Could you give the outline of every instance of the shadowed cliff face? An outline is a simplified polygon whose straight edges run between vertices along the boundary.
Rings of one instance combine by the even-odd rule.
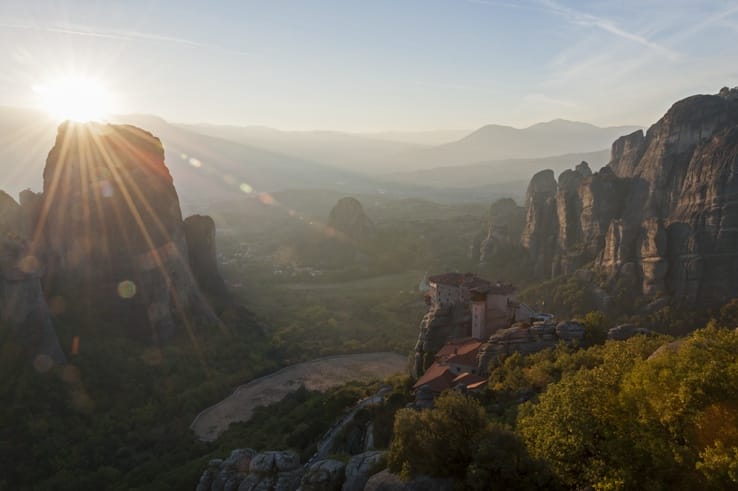
[[[48,265],[50,289],[60,295],[77,295],[74,301],[85,305],[87,310],[137,335],[152,335],[156,340],[172,336],[178,322],[188,323],[194,320],[215,321],[215,316],[203,298],[189,267],[188,251],[178,197],[164,159],[164,152],[160,141],[149,133],[131,126],[65,123],[60,126],[55,145],[49,154],[44,174],[44,191],[33,242]]]
[[[13,340],[20,345],[30,358],[38,370],[45,371],[55,364],[64,363],[66,359],[60,345],[53,326],[51,316],[42,291],[41,280],[44,270],[43,265],[29,250],[26,232],[28,228],[23,208],[5,193],[0,191],[0,320],[3,328],[11,330]]]
[[[521,240],[543,276],[570,273],[589,262],[613,283],[620,280],[646,295],[668,294],[694,301],[720,301],[738,295],[738,89],[723,89],[719,95],[698,95],[679,101],[643,135],[640,131],[620,138],[612,145],[612,161],[595,175],[576,178],[567,170],[552,189],[549,175],[542,195],[541,173],[531,180],[526,229]],[[557,243],[549,252],[548,244]]]
[[[184,222],[185,235],[189,251],[189,258],[192,271],[200,287],[207,293],[214,296],[225,297],[228,293],[225,283],[218,269],[216,249],[215,223],[210,216],[195,215],[187,218]]]

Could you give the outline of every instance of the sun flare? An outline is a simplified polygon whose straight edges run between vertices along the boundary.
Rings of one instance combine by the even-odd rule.
[[[81,76],[72,75],[54,79],[42,84],[34,85],[33,90],[39,99],[40,106],[53,117],[60,120],[71,120],[81,122],[100,120],[109,115],[112,109],[112,96],[102,83],[98,80]]]

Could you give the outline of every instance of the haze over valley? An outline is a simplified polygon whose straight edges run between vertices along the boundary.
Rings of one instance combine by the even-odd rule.
[[[598,3],[554,0],[314,1],[195,3],[8,0],[0,5],[0,332],[0,489],[106,490],[289,491],[737,489],[738,485],[738,99],[738,5],[726,1]]]

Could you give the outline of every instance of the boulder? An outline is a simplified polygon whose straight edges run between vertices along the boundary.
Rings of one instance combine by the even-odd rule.
[[[300,465],[299,456],[291,451],[273,451],[258,453],[251,449],[235,449],[226,460],[217,459],[211,460],[201,477],[196,489],[200,491],[293,491],[299,487],[304,471]]]
[[[613,340],[619,341],[626,340],[634,336],[639,335],[649,335],[653,333],[645,328],[640,328],[633,324],[622,324],[612,328],[608,330],[608,339]]]
[[[340,491],[345,479],[345,472],[346,465],[342,462],[335,460],[320,460],[311,465],[306,471],[301,482],[301,491]]]
[[[387,463],[387,452],[379,451],[371,451],[351,457],[345,469],[345,481],[342,487],[342,491],[362,491],[370,477],[385,468]]]

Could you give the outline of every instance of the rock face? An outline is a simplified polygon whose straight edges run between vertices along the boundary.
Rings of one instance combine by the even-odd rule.
[[[487,234],[482,240],[478,248],[479,251],[478,258],[480,262],[485,262],[502,249],[513,244],[520,235],[525,221],[525,208],[518,206],[513,199],[505,198],[507,199],[501,199],[492,204],[489,216],[490,216]]]
[[[299,487],[304,471],[300,465],[299,456],[292,451],[258,453],[250,448],[234,450],[226,460],[216,459],[210,461],[207,468],[203,473],[196,487],[196,491],[294,491]]]
[[[345,239],[354,243],[361,243],[372,238],[375,233],[375,226],[365,213],[363,208],[360,202],[354,198],[350,197],[346,197],[340,199],[330,212],[328,222],[328,226],[339,233],[340,237]]]
[[[309,467],[303,476],[301,484],[300,491],[340,491],[345,480],[345,470],[346,466],[343,462],[329,459],[316,462]]]
[[[471,311],[464,303],[450,306],[438,307],[431,307],[424,316],[420,324],[418,340],[414,349],[414,359],[411,369],[411,375],[416,378],[420,377],[433,360],[433,356],[444,344],[450,338],[464,337],[471,318]]]
[[[53,325],[49,309],[42,290],[41,282],[44,272],[43,263],[30,251],[28,238],[30,227],[26,220],[25,210],[4,192],[0,192],[0,319],[4,328],[9,329],[13,334],[13,339],[23,347],[38,370],[44,371],[56,364],[66,363],[66,358],[59,344]]]
[[[342,487],[342,491],[363,491],[368,480],[372,476],[385,468],[387,463],[387,453],[380,451],[373,451],[353,456],[349,461],[345,470],[345,481]]]
[[[516,352],[523,354],[530,354],[549,348],[555,347],[559,342],[574,343],[580,342],[584,337],[585,333],[584,326],[575,321],[568,321],[557,323],[536,323],[532,326],[524,324],[496,331],[482,347],[480,352],[478,369],[478,373],[486,373],[491,362]]]
[[[195,215],[187,218],[184,222],[185,237],[189,253],[189,261],[193,273],[202,290],[211,295],[222,297],[228,294],[227,288],[218,268],[216,251],[215,228],[215,223],[210,216]]]
[[[693,302],[718,302],[738,295],[738,129],[738,88],[724,89],[717,95],[698,95],[679,101],[643,135],[642,130],[620,138],[613,143],[610,164],[591,176],[581,165],[576,170],[564,172],[555,184],[550,170],[534,175],[528,190],[526,227],[520,241],[527,250],[541,278],[570,273],[588,263],[611,281],[650,296],[667,294]]]
[[[87,300],[86,310],[118,326],[125,326],[131,333],[160,340],[172,336],[178,323],[195,321],[216,322],[214,314],[204,299],[189,267],[188,250],[178,198],[171,176],[164,162],[164,152],[160,141],[149,133],[131,126],[67,123],[60,125],[55,145],[49,154],[44,174],[44,191],[37,227],[41,232],[41,241],[34,245],[45,256],[49,271],[49,285],[52,292],[76,294],[75,301]]]
[[[534,265],[534,272],[540,276],[545,276],[550,274],[558,225],[558,218],[556,214],[556,200],[557,184],[552,170],[543,170],[534,175],[527,189],[525,205],[526,209],[526,223],[521,236],[521,245],[528,250]]]

